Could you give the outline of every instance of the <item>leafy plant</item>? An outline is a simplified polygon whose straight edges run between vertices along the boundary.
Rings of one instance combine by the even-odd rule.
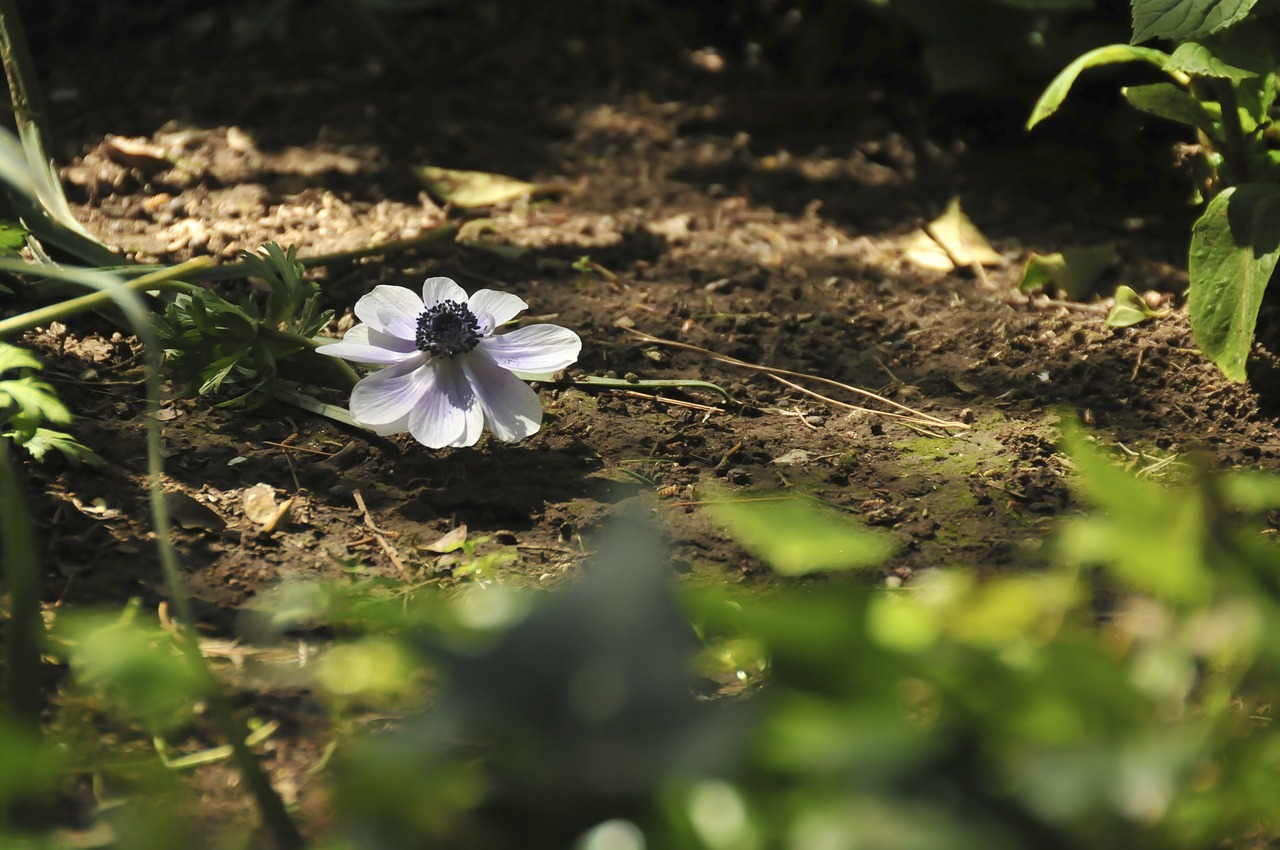
[[[42,460],[50,450],[56,450],[72,463],[101,463],[101,459],[91,450],[63,431],[43,426],[47,423],[57,425],[69,424],[73,418],[50,384],[35,375],[43,366],[35,356],[24,349],[0,342],[0,437],[11,441],[37,460]],[[4,377],[7,373],[17,373],[11,377]]]
[[[248,297],[235,305],[210,290],[192,288],[177,295],[161,316],[154,316],[155,327],[171,366],[193,394],[210,395],[229,385],[239,392],[218,404],[222,407],[259,405],[271,397],[275,386],[278,361],[313,346],[309,340],[332,319],[333,313],[319,308],[320,290],[318,283],[302,280],[303,266],[297,259],[295,246],[285,251],[271,242],[255,253],[246,252],[243,257],[250,270],[268,283],[269,294],[261,305]]]
[[[1189,253],[1189,308],[1191,325],[1199,348],[1231,380],[1243,380],[1263,295],[1280,259],[1280,151],[1271,125],[1280,79],[1272,28],[1255,0],[1133,0],[1133,44],[1112,44],[1087,52],[1066,67],[1041,95],[1027,123],[1028,130],[1057,111],[1080,73],[1098,66],[1138,62],[1158,68],[1169,80],[1126,87],[1122,91],[1127,101],[1138,110],[1191,127],[1197,138],[1195,167],[1197,196],[1208,203],[1192,231]],[[1171,53],[1137,43],[1159,38],[1175,44]]]

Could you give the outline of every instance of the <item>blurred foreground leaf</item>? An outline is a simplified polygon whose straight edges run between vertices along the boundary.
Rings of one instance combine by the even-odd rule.
[[[897,548],[891,536],[868,529],[853,518],[809,500],[794,496],[780,496],[707,503],[705,508],[715,522],[726,528],[735,541],[743,545],[780,575],[791,576],[871,567],[880,564]]]

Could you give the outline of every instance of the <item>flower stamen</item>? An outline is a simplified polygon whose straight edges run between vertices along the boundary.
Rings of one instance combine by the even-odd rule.
[[[415,342],[416,347],[420,350],[434,355],[452,358],[471,351],[477,346],[481,338],[479,321],[467,304],[456,301],[443,301],[424,311],[418,320]]]

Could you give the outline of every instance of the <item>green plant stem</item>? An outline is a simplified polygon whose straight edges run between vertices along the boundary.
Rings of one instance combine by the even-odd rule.
[[[457,225],[450,223],[439,226],[412,238],[392,241],[350,250],[307,257],[300,257],[299,261],[308,269],[316,268],[360,259],[412,250],[451,239],[458,233]],[[247,263],[237,262],[202,270],[190,276],[190,280],[217,281],[249,276],[253,273]]]
[[[1235,90],[1230,80],[1224,79],[1215,79],[1211,81],[1221,108],[1224,142],[1223,155],[1228,172],[1229,185],[1238,185],[1249,181],[1251,171],[1243,127],[1240,120],[1238,101]]]
[[[300,346],[313,352],[325,344],[316,339],[272,328],[265,325],[259,325],[259,334],[267,338]],[[343,360],[326,356],[322,358],[327,362],[353,386],[361,380],[359,375],[350,364]]]
[[[30,124],[35,133],[35,141],[29,143],[36,144],[43,160],[47,160],[42,141],[47,135],[44,122],[46,115],[38,88],[29,84],[27,71],[34,68],[23,26],[14,0],[0,0],[0,57],[7,79],[16,120],[20,129],[25,125]]]
[[[265,827],[272,835],[278,850],[299,850],[305,846],[305,842],[266,773],[246,742],[250,731],[235,716],[199,646],[195,616],[181,577],[175,549],[170,538],[170,517],[165,494],[161,485],[163,470],[160,433],[161,424],[156,415],[159,409],[161,370],[160,353],[152,330],[144,324],[135,324],[134,330],[142,338],[147,359],[147,414],[149,494],[161,566],[182,633],[178,641],[188,662],[204,683],[209,713],[231,750],[232,757],[242,778],[256,802]]]
[[[112,294],[104,290],[53,304],[0,321],[0,340],[28,330],[108,306],[112,301]],[[190,277],[190,273],[209,267],[212,261],[207,258],[197,258],[175,266],[149,273],[124,284],[120,288],[136,292],[154,292],[171,291],[190,292],[201,288],[176,277]],[[318,340],[260,325],[259,330],[263,336],[313,350],[322,345]],[[327,358],[339,372],[352,386],[361,379],[351,366],[344,361]]]
[[[174,281],[185,264],[125,284],[93,271],[52,268],[45,271],[49,278],[78,283],[105,295],[105,300],[118,306],[141,341],[146,362],[146,397],[148,414],[146,418],[148,486],[154,532],[161,568],[181,631],[178,641],[190,668],[203,684],[209,713],[220,734],[225,738],[242,779],[254,799],[265,827],[279,850],[300,850],[306,845],[297,827],[248,744],[249,730],[237,719],[199,646],[195,617],[182,580],[170,531],[170,516],[162,483],[161,424],[157,417],[161,392],[161,352],[139,292],[170,286],[179,288],[191,286]],[[27,263],[0,258],[0,270],[24,274],[31,273]],[[191,261],[199,266],[209,260]],[[16,501],[6,497],[5,506]]]
[[[5,664],[0,711],[11,721],[30,731],[38,731],[42,702],[39,680],[41,641],[43,628],[40,605],[40,569],[30,518],[25,509],[26,501],[16,468],[12,461],[8,439],[0,437],[0,544],[3,548],[3,577],[9,597],[10,614],[5,636]]]
[[[89,294],[50,305],[0,321],[0,340],[28,330],[108,306],[113,300],[113,293],[109,290],[99,290]],[[145,275],[123,284],[120,288],[134,292],[177,291],[195,289],[195,286],[177,279],[210,265],[212,260],[201,257]]]

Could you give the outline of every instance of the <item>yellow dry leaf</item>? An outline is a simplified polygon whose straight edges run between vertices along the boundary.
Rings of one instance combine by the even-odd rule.
[[[949,272],[955,270],[955,264],[941,245],[923,231],[919,231],[912,236],[905,246],[905,258],[914,265],[925,270],[943,272]]]
[[[431,195],[440,202],[463,208],[493,206],[530,195],[563,193],[569,189],[566,185],[549,183],[535,184],[502,175],[483,172],[447,169],[431,166],[414,167],[414,172],[424,184]]]
[[[985,266],[999,266],[1005,263],[1004,257],[994,250],[979,230],[961,209],[959,197],[953,197],[943,215],[926,225],[926,232],[941,247],[956,266],[967,267],[976,263]]]

